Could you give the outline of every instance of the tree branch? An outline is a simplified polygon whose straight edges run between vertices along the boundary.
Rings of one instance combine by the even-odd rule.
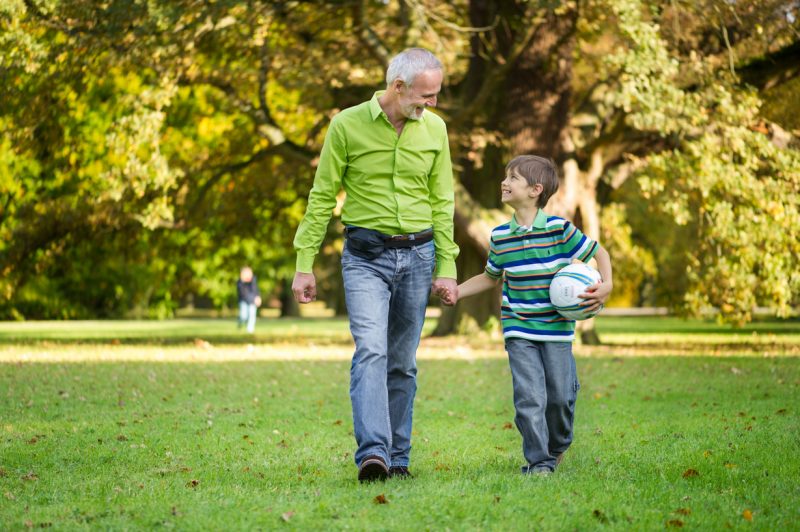
[[[359,40],[367,49],[373,57],[379,61],[385,71],[388,66],[391,54],[389,50],[372,29],[364,17],[364,5],[363,0],[354,3],[353,7],[351,11],[353,19],[355,32]]]

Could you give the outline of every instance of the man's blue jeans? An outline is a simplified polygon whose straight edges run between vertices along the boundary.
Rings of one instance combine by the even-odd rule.
[[[246,329],[248,333],[253,333],[254,331],[256,321],[257,309],[255,304],[243,300],[239,302],[239,326],[246,325]]]
[[[523,454],[529,465],[523,467],[523,472],[547,470],[554,471],[556,464],[556,458],[568,449],[572,441],[575,405],[579,385],[571,342],[541,342],[518,338],[507,338],[505,342],[512,374],[515,411],[515,423],[523,438]]]
[[[356,347],[351,366],[350,396],[352,404],[355,436],[358,447],[354,459],[358,466],[366,456],[379,455],[391,466],[408,466],[411,446],[412,415],[416,386],[416,355],[430,292],[435,260],[435,249],[432,241],[412,248],[388,248],[372,261],[354,255],[345,247],[342,257],[342,271],[350,328]]]

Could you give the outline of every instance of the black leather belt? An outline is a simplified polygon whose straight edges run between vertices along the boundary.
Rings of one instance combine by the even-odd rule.
[[[411,247],[424,244],[431,241],[433,238],[433,228],[416,233],[395,235],[388,236],[385,242],[385,246],[388,248]]]

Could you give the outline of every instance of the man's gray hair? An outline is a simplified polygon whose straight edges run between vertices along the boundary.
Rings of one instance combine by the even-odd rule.
[[[395,80],[399,79],[407,85],[412,85],[416,76],[425,71],[430,70],[443,70],[442,64],[432,52],[422,48],[410,48],[401,52],[392,58],[387,69],[386,76],[387,87],[390,87]]]

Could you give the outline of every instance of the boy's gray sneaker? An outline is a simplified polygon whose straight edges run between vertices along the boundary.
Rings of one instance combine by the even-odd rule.
[[[531,464],[522,467],[521,470],[524,475],[548,476],[552,474],[554,471],[547,467],[535,466]]]

